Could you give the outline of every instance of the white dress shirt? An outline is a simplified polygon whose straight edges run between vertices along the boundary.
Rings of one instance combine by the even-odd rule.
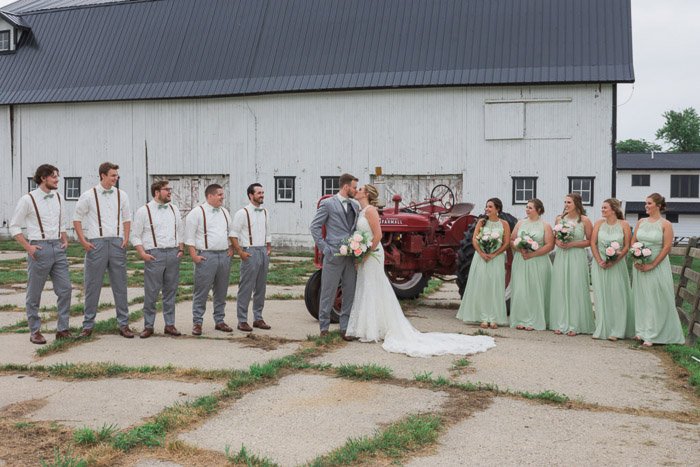
[[[233,237],[237,238],[241,247],[260,246],[266,246],[267,243],[271,243],[271,237],[269,231],[269,222],[268,215],[262,207],[256,208],[252,203],[236,212],[233,221]],[[250,232],[248,222],[245,210],[247,210],[250,217]],[[250,237],[249,232],[252,236],[253,244],[250,244]]]
[[[81,194],[75,208],[73,220],[81,222],[83,231],[86,239],[109,237],[119,237],[123,238],[124,232],[123,224],[131,221],[131,215],[127,193],[115,187],[110,190],[106,190],[99,184],[95,187],[99,203],[102,231],[102,236],[100,233],[94,190],[90,189]],[[117,198],[117,189],[120,193],[121,213],[118,220],[117,211],[118,202]],[[116,229],[120,221],[119,229]]]
[[[339,193],[335,195],[337,196],[337,197],[340,201],[345,211],[347,212],[349,205],[352,201],[348,198],[341,196]]]
[[[170,248],[177,247],[179,243],[184,243],[184,230],[179,209],[171,203],[163,204],[153,200],[148,203],[153,223],[153,230],[151,230],[151,223],[149,219],[148,212],[145,205],[139,208],[135,214],[130,236],[130,239],[133,246],[137,246],[141,245],[146,251],[155,248]],[[156,245],[154,243],[153,234],[155,234]]]
[[[53,191],[47,194],[39,188],[30,192],[36,203],[44,232],[44,239],[58,239],[60,232],[66,232],[65,225],[64,199],[59,201],[57,193]],[[9,228],[10,233],[13,237],[21,233],[23,227],[26,227],[28,240],[42,240],[42,236],[35,209],[29,194],[25,194],[18,202],[11,220]],[[64,224],[59,226],[60,223]]]
[[[208,248],[205,244],[203,215],[202,210],[199,206],[194,207],[186,217],[185,226],[185,244],[193,246],[198,250],[212,250],[219,251],[229,249],[229,237],[233,236],[231,217],[228,211],[223,206],[220,208],[214,208],[206,202],[200,206],[203,207],[206,214],[207,232],[207,238]]]

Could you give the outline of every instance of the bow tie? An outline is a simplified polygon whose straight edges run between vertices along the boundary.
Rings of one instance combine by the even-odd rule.
[[[110,190],[103,190],[102,194],[105,195],[109,195],[107,194],[111,195],[112,194],[114,190],[112,189],[108,189]]]
[[[212,212],[214,212],[215,213],[220,211],[220,208],[212,208]]]
[[[168,209],[169,205],[167,204],[158,204],[158,209]]]
[[[340,201],[344,204],[346,204],[350,201],[348,199],[344,199]]]
[[[54,194],[52,193],[48,194],[46,194],[44,195],[44,199],[53,198]]]
[[[264,211],[264,208],[254,208],[255,213],[256,212],[259,212]]]

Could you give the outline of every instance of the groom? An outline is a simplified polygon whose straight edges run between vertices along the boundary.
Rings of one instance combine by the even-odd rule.
[[[346,335],[350,312],[353,303],[356,281],[356,272],[354,261],[351,257],[336,256],[342,243],[354,232],[359,212],[359,205],[352,199],[356,192],[358,179],[352,175],[346,173],[339,177],[339,192],[335,195],[322,201],[310,226],[310,232],[319,250],[323,255],[323,270],[322,274],[319,316],[320,332],[321,337],[328,335],[330,320],[331,309],[335,300],[338,284],[342,285],[343,297],[340,318],[340,329],[343,340],[352,342],[353,338]],[[322,237],[322,226],[326,226],[326,238]]]

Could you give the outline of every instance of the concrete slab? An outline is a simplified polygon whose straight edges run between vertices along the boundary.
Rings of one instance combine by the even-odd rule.
[[[10,312],[0,311],[0,328],[10,326],[15,324],[21,321],[26,319],[26,312]]]
[[[97,321],[105,321],[116,317],[116,308],[111,308],[97,312],[95,319]],[[42,324],[42,331],[51,332],[56,332],[57,322],[55,319],[50,321],[44,321]],[[71,316],[69,320],[70,326],[74,327],[81,328],[83,323],[83,315],[79,315],[75,316]],[[128,307],[130,313],[137,311],[142,310],[143,306],[142,304],[135,304]],[[134,328],[138,328],[138,323],[132,323],[135,324]]]
[[[405,355],[387,352],[377,343],[361,343],[356,341],[348,344],[344,347],[316,358],[312,362],[317,363],[329,363],[336,367],[345,364],[354,364],[359,365],[371,363],[386,367],[391,368],[395,377],[413,380],[417,374],[429,372],[434,377],[450,377],[450,370],[454,361],[461,357],[450,355],[427,358],[413,358]]]
[[[668,420],[619,414],[609,412],[601,413],[565,409],[502,398],[497,398],[489,408],[454,426],[441,439],[437,453],[428,457],[414,458],[407,466],[504,465],[689,465],[697,463],[697,448],[700,443],[700,427]]]
[[[35,358],[35,350],[41,346],[33,344],[29,341],[30,335],[26,333],[19,334],[15,333],[5,333],[0,335],[0,360],[0,364],[29,364],[33,362]],[[52,342],[55,337],[51,334],[46,334],[45,337],[48,343]]]
[[[112,424],[125,428],[156,414],[164,408],[177,402],[185,402],[224,388],[222,383],[190,383],[167,380],[113,379],[68,382],[51,379],[43,380],[31,377],[18,378],[14,375],[0,377],[0,406],[6,406],[13,403],[38,399],[43,400],[43,405],[25,415],[32,420],[43,421],[55,421],[68,426],[77,427],[88,426],[94,428]]]
[[[24,290],[13,290],[14,293],[0,294],[0,305],[6,304],[24,307],[26,296]],[[41,301],[41,307],[47,307],[56,306],[57,302],[57,298],[53,291],[50,281],[48,281],[42,294]],[[106,287],[102,289],[100,296],[100,304],[114,304],[112,292],[110,288]],[[127,288],[127,296],[129,301],[133,299],[144,295],[143,288],[132,288]],[[83,303],[82,290],[74,288],[72,292],[72,304]]]
[[[47,365],[66,362],[77,363],[109,362],[132,366],[150,365],[157,366],[171,365],[182,368],[215,369],[246,369],[254,363],[263,363],[269,360],[292,354],[297,348],[299,344],[287,344],[279,346],[275,351],[246,346],[246,338],[222,340],[162,337],[154,336],[147,339],[126,339],[118,335],[100,336],[94,341],[70,349],[65,352],[52,355],[40,360],[40,364]]]
[[[27,258],[27,253],[22,251],[0,251],[0,261],[10,260],[25,259]]]
[[[206,422],[196,430],[180,435],[180,439],[202,448],[223,452],[228,445],[236,452],[242,444],[253,453],[283,465],[298,465],[341,446],[350,438],[372,435],[381,426],[414,413],[436,411],[447,399],[446,393],[367,382],[357,382],[317,375],[292,375],[281,379],[276,386],[261,389],[246,395],[231,407]]]

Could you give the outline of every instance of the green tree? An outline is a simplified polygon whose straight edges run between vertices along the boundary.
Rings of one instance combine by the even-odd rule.
[[[627,139],[616,143],[616,151],[619,153],[649,153],[653,151],[657,152],[662,150],[662,147],[658,144],[649,142],[643,139]]]
[[[700,118],[694,108],[686,108],[680,112],[676,112],[672,110],[665,112],[663,115],[666,121],[664,125],[656,132],[656,138],[664,141],[669,144],[671,152],[700,152]]]

